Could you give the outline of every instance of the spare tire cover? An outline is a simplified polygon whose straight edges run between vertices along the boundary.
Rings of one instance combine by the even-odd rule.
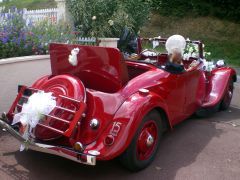
[[[52,92],[55,97],[62,95],[75,99],[79,101],[86,101],[86,93],[85,88],[82,82],[77,78],[70,75],[60,75],[50,78],[45,77],[45,80],[40,79],[41,82],[39,83],[36,82],[32,87],[37,89],[44,90],[44,92]],[[41,126],[37,126],[33,132],[36,138],[42,140],[46,141],[47,140],[54,140],[58,138],[62,137],[62,135],[53,131],[48,129]],[[62,131],[66,131],[68,127],[67,123],[59,122],[59,121],[48,118],[47,118],[42,122],[41,123],[52,127]],[[76,110],[78,108],[77,107],[76,103],[71,103],[71,101],[66,102],[60,98],[56,98],[57,104],[57,106],[59,106],[67,108],[72,110]],[[69,120],[73,118],[73,115],[69,113],[62,111],[57,110],[53,112],[52,112],[54,116],[56,116],[63,119]]]

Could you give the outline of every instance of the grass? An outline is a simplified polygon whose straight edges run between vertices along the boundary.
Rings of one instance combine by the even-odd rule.
[[[150,20],[142,30],[141,32],[141,36],[148,37],[153,37],[157,36],[168,37],[174,34],[180,34],[187,38],[188,37],[194,40],[199,40],[203,41],[206,47],[206,51],[210,51],[212,53],[211,58],[214,59],[225,59],[229,64],[240,67],[240,24],[235,23],[211,17],[186,17],[182,18],[161,16],[157,14],[153,14]]]
[[[26,8],[32,10],[37,9],[52,8],[56,7],[56,2],[53,0],[12,0],[12,1],[0,3],[0,6],[5,6],[6,8],[7,9],[13,7],[13,6],[18,8],[19,9]]]

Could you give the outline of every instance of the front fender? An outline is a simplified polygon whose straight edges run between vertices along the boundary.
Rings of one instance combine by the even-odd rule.
[[[85,151],[87,152],[90,150],[96,150],[100,152],[100,154],[98,157],[99,160],[109,160],[114,158],[118,156],[124,152],[131,142],[144,116],[154,108],[160,108],[164,110],[167,115],[167,107],[165,103],[163,98],[153,92],[149,92],[149,94],[145,95],[138,92],[133,95],[126,100],[118,110],[115,114],[112,122],[96,142],[88,146]],[[114,138],[114,143],[110,146],[105,144],[104,141],[107,135],[111,134]]]
[[[219,102],[220,103],[226,91],[226,86],[227,88],[228,83],[231,78],[235,81],[236,73],[237,72],[233,69],[229,67],[223,67],[225,68],[220,68],[213,71],[211,77],[209,81],[208,90],[209,93],[207,97],[206,95],[205,102],[202,106],[203,108],[207,108],[216,106]]]

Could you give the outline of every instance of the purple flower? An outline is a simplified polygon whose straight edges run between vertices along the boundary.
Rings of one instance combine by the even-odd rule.
[[[9,40],[10,39],[6,36],[7,37],[3,37],[1,40],[3,44],[6,44]]]

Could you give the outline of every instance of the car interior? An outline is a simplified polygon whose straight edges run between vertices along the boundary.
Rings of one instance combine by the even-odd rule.
[[[139,49],[138,51],[139,53],[137,57],[136,54],[130,55],[125,58],[125,60],[130,61],[142,63],[149,64],[153,65],[162,69],[166,71],[165,66],[168,61],[168,54],[165,48],[165,44],[166,40],[164,39],[160,40],[146,39],[141,39],[140,43],[138,40],[137,44],[138,43],[141,45],[137,48]],[[184,69],[189,69],[189,65],[194,61],[200,59],[196,57],[189,57],[188,60],[182,60],[184,67]],[[154,41],[158,41],[158,46],[156,47],[154,47],[153,43]],[[131,67],[129,68],[130,74],[134,74],[130,71],[132,71]],[[198,68],[194,68],[190,70],[193,70]],[[140,70],[136,70],[134,71],[138,71]]]

